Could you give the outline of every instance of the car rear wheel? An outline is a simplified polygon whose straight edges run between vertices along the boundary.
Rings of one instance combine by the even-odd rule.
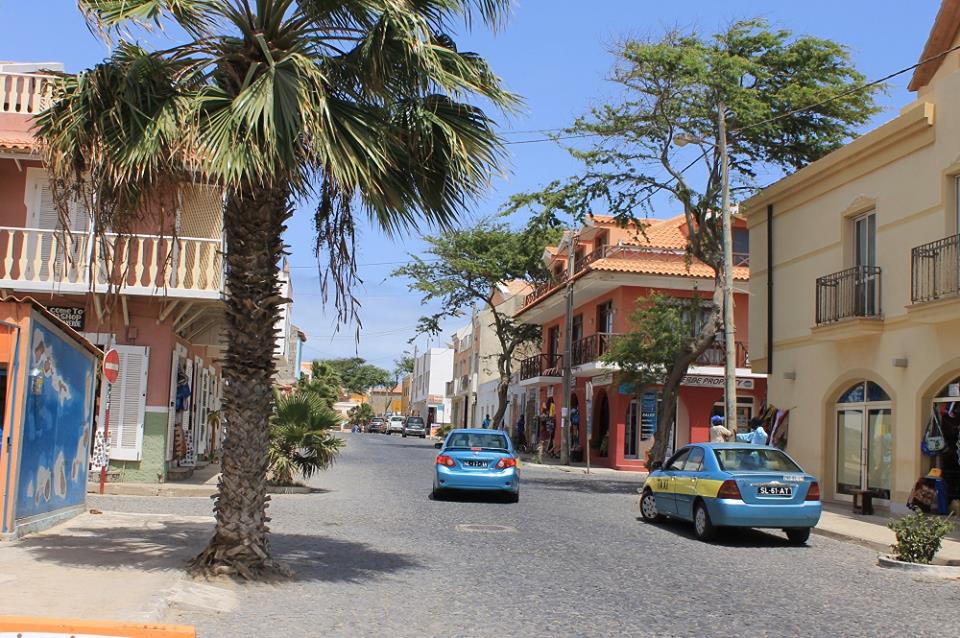
[[[406,433],[403,433],[402,436],[402,438],[406,438],[407,437]]]
[[[643,491],[640,501],[640,505],[641,515],[644,521],[651,523],[662,521],[663,516],[658,513],[655,496],[649,488]]]
[[[515,492],[517,493],[513,493],[509,494],[508,498],[508,502],[511,503],[518,503],[519,501],[519,492]]]
[[[695,507],[694,516],[694,530],[697,537],[703,541],[709,541],[716,537],[716,527],[713,525],[706,507],[703,502],[698,502]]]
[[[443,500],[444,494],[441,490],[436,487],[434,487],[431,492],[431,496],[434,501],[438,501]]]
[[[784,530],[790,543],[797,545],[804,545],[808,540],[811,532],[811,528],[788,528]]]

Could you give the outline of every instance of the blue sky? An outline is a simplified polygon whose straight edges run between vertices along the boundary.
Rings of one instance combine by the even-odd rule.
[[[525,97],[526,111],[500,123],[506,140],[517,141],[541,137],[524,131],[563,127],[592,105],[617,94],[615,89],[606,79],[613,61],[611,45],[625,36],[656,36],[672,26],[694,27],[709,33],[736,19],[760,16],[794,32],[833,39],[849,46],[856,67],[871,80],[916,62],[940,3],[936,0],[807,0],[800,2],[757,0],[674,0],[670,3],[651,0],[517,0],[511,23],[500,33],[477,32],[459,35],[460,48],[482,53],[511,90]],[[424,245],[417,231],[392,239],[365,225],[361,230],[360,273],[365,282],[358,295],[363,304],[361,340],[356,344],[354,327],[344,327],[336,334],[335,313],[321,302],[317,267],[312,253],[312,208],[306,203],[291,222],[288,234],[294,278],[295,305],[294,320],[307,333],[306,358],[351,356],[356,353],[387,369],[409,344],[417,318],[428,309],[421,307],[419,298],[407,291],[406,282],[389,277],[391,271]],[[61,61],[72,72],[91,65],[105,56],[106,48],[87,31],[73,0],[0,0],[0,21],[6,25],[0,44],[0,59],[23,61]],[[464,225],[495,212],[509,196],[574,173],[578,167],[563,149],[549,143],[511,144],[509,174],[495,183],[486,197],[464,216]],[[908,74],[892,80],[880,101],[886,107],[873,124],[890,119],[913,96],[906,91]],[[670,202],[664,200],[662,216],[673,213]],[[416,341],[420,350],[428,344],[426,337]]]

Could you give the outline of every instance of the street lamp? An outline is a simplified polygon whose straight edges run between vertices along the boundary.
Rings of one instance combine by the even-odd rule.
[[[679,148],[691,143],[696,143],[714,146],[719,150],[721,158],[722,202],[722,235],[724,276],[723,281],[723,312],[725,357],[724,412],[728,429],[732,421],[732,430],[735,435],[737,428],[736,397],[736,358],[734,316],[733,309],[733,256],[730,202],[729,163],[727,148],[725,112],[725,107],[722,103],[718,105],[718,145],[706,140],[678,134],[673,140]]]

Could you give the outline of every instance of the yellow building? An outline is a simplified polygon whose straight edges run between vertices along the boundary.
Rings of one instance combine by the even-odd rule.
[[[896,118],[761,192],[742,206],[749,221],[751,257],[750,350],[753,370],[769,373],[769,402],[790,410],[788,451],[820,478],[825,499],[847,501],[856,490],[869,490],[880,505],[901,512],[917,479],[934,467],[940,467],[952,499],[960,498],[957,434],[960,394],[960,123],[960,51],[917,67],[909,87],[917,96]],[[945,0],[920,58],[927,59],[960,44],[960,0]],[[921,453],[921,443],[932,413],[937,413],[948,447],[935,457]]]

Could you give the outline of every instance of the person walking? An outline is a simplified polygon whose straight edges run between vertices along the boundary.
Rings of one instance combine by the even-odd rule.
[[[491,426],[491,419],[489,414],[486,414],[485,417],[482,422],[482,428],[485,429],[489,429]]]
[[[733,437],[733,432],[724,425],[725,421],[724,417],[719,415],[711,416],[710,439],[711,443],[721,443],[730,441]]]
[[[525,450],[526,445],[525,434],[525,418],[523,414],[521,414],[516,424],[515,435],[515,445],[519,450],[522,446]]]

